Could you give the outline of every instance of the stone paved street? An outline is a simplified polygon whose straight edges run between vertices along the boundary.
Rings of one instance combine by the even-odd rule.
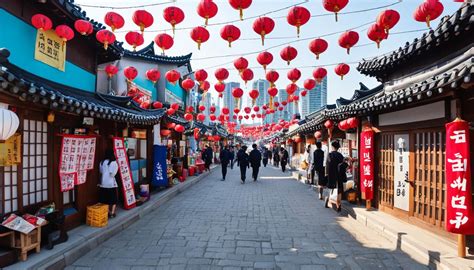
[[[396,248],[396,243],[392,243],[353,220],[339,215],[332,210],[324,208],[323,203],[316,198],[316,193],[307,186],[290,178],[288,173],[284,174],[273,167],[263,169],[257,182],[248,182],[244,185],[239,183],[238,168],[229,171],[228,179],[224,182],[220,181],[220,168],[216,168],[210,176],[160,207],[150,214],[79,259],[66,269],[279,269],[423,269],[427,268]]]

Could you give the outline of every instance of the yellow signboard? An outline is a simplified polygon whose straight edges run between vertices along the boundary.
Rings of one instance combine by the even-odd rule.
[[[3,143],[0,143],[0,166],[10,166],[15,164],[19,164],[21,161],[21,135],[19,134],[14,134],[13,136],[8,139]]]
[[[54,30],[50,30],[44,31],[38,30],[37,33],[35,48],[35,59],[62,71],[66,70],[65,69],[66,43],[62,41],[61,37],[58,37]]]

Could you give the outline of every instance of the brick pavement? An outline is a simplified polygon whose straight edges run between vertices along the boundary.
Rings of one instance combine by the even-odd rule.
[[[329,209],[325,209],[322,202],[316,199],[316,194],[307,186],[291,179],[288,173],[284,174],[273,167],[261,169],[261,177],[257,182],[249,181],[244,185],[240,184],[238,167],[228,171],[228,180],[224,182],[220,181],[220,169],[216,170],[207,178],[166,203],[122,232],[79,259],[66,269],[248,269],[322,269],[428,269],[398,249],[396,244],[373,232],[367,232],[367,228],[353,220],[341,216]]]

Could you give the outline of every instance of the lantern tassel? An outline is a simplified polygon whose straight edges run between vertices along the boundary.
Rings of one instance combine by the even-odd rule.
[[[269,106],[272,111],[274,108],[273,96],[270,96],[269,103],[270,103]]]
[[[209,25],[208,24],[208,22],[209,16],[205,16],[205,26]]]
[[[288,59],[287,64],[290,65],[290,61]]]
[[[334,6],[335,18],[336,22],[338,22],[338,13],[340,9],[339,9],[338,5],[336,5]]]
[[[350,53],[350,47],[347,47],[346,49],[347,51],[348,56]]]
[[[377,41],[376,43],[377,45],[378,50],[380,47],[380,41]]]
[[[108,42],[106,42],[108,41],[104,42],[104,49],[107,50],[108,48]]]
[[[341,77],[341,80],[343,80],[344,75],[339,76]]]
[[[427,15],[426,20],[426,22],[429,29],[430,27],[430,15]]]
[[[228,47],[231,48],[232,38],[228,38]]]
[[[268,65],[263,65],[264,73],[266,73],[266,66]]]
[[[319,53],[316,54],[316,59],[319,60]]]
[[[262,30],[261,35],[262,46],[264,46],[264,44],[265,32],[263,31]]]
[[[297,25],[297,38],[301,37],[300,36],[300,25]]]
[[[244,9],[240,8],[239,9],[240,20],[243,21],[243,10]]]
[[[201,46],[201,40],[198,40],[197,44],[198,42],[198,50],[200,50]]]

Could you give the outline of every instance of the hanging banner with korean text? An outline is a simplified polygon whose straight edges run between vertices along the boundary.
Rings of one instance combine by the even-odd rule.
[[[374,172],[374,131],[371,129],[365,129],[360,136],[361,141],[360,144],[360,185],[363,199],[365,194],[365,200],[369,200],[373,199]]]
[[[21,135],[17,133],[12,136],[5,141],[4,143],[0,143],[0,166],[10,166],[21,163]]]
[[[409,176],[409,134],[398,134],[394,136],[394,177],[394,186],[395,190],[394,199],[394,207],[401,209],[405,211],[409,211],[409,193],[410,189]]]
[[[114,150],[115,156],[117,161],[122,182],[123,193],[124,199],[124,209],[130,209],[136,207],[136,199],[134,189],[134,184],[132,176],[128,158],[124,141],[124,139],[119,137],[114,137],[113,140]]]
[[[54,30],[50,30],[44,31],[38,30],[36,40],[34,58],[37,60],[62,71],[66,70],[65,69],[66,43],[56,34]]]
[[[152,185],[155,187],[164,187],[168,186],[167,169],[166,157],[167,153],[167,147],[162,145],[154,145],[153,148],[153,166],[154,164],[153,170]]]
[[[457,120],[446,124],[446,160],[445,164],[446,170],[446,188],[447,192],[446,201],[446,231],[459,234],[474,234],[474,217],[472,211],[471,182],[470,161],[470,146],[469,125],[467,121],[455,119]]]

